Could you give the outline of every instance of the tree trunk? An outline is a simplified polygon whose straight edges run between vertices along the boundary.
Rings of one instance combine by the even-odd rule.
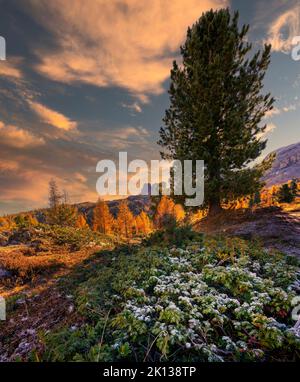
[[[222,208],[219,200],[211,200],[209,204],[208,216],[213,216],[218,214],[222,212],[223,210]]]

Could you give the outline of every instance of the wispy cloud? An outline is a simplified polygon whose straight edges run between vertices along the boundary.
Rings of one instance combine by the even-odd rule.
[[[67,117],[61,113],[60,113],[41,104],[37,102],[29,101],[29,104],[33,111],[39,116],[42,121],[43,122],[53,126],[59,129],[61,129],[67,131],[75,129],[77,127],[77,123],[76,122],[71,120]]]
[[[292,7],[281,14],[270,24],[268,32],[267,42],[272,44],[272,48],[274,51],[278,51],[286,53],[290,53],[293,43],[292,41],[294,37],[300,35],[300,5],[295,3]]]
[[[134,145],[140,146],[144,144],[149,144],[147,139],[149,136],[149,132],[144,128],[140,126],[136,127],[130,126],[126,126],[124,127],[111,130],[104,130],[94,134],[95,138],[99,141],[105,142],[105,146],[115,150],[120,150],[127,149]]]
[[[141,113],[142,112],[142,108],[141,107],[138,103],[139,102],[135,102],[131,104],[122,103],[122,107],[126,108],[132,111],[133,112],[137,113]]]
[[[283,113],[287,113],[292,111],[296,111],[297,109],[297,105],[295,104],[292,104],[281,107],[282,108],[275,107],[271,110],[269,111],[265,114],[265,118],[268,119],[272,118],[277,115],[279,115]]]

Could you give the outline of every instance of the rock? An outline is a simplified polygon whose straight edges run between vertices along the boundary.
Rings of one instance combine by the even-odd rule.
[[[3,278],[8,278],[12,276],[11,272],[7,271],[6,269],[0,268],[0,279]]]
[[[20,230],[14,231],[12,235],[9,238],[9,244],[14,245],[16,245],[22,243],[30,243],[32,236],[30,231],[26,229],[27,230]]]
[[[8,237],[2,234],[0,234],[0,246],[6,246],[8,243]]]

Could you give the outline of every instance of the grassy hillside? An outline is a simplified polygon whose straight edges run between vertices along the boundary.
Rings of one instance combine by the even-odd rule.
[[[80,264],[66,277],[60,280],[59,292],[71,299],[75,318],[53,331],[39,331],[39,340],[35,350],[28,355],[31,360],[59,361],[115,361],[120,360],[143,361],[165,360],[176,361],[256,361],[297,360],[300,354],[300,340],[293,331],[294,322],[291,317],[292,300],[299,288],[299,273],[296,259],[277,253],[268,253],[256,243],[233,238],[202,236],[179,228],[176,237],[181,234],[187,239],[175,244],[172,236],[156,234],[141,246],[124,246],[109,250],[100,251]]]

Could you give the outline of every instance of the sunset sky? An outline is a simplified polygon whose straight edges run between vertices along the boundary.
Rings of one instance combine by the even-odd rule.
[[[300,62],[291,59],[292,38],[300,34],[300,0],[280,0],[256,1],[234,0],[230,1],[210,0],[6,0],[0,0],[0,35],[6,39],[7,49],[7,60],[0,63],[0,214],[47,206],[48,181],[55,177],[61,187],[67,189],[71,202],[95,201],[97,197],[95,186],[98,175],[95,170],[97,162],[101,159],[116,159],[119,151],[127,151],[130,159],[159,159],[159,148],[156,143],[164,112],[168,105],[168,94],[169,74],[173,59],[179,58],[179,46],[184,40],[187,27],[199,18],[203,11],[228,5],[231,10],[240,10],[240,23],[250,23],[249,39],[257,50],[265,41],[273,44],[272,62],[265,81],[266,91],[270,91],[277,100],[275,109],[266,117],[268,145],[263,156],[276,148],[294,143],[299,141],[300,107]]]

